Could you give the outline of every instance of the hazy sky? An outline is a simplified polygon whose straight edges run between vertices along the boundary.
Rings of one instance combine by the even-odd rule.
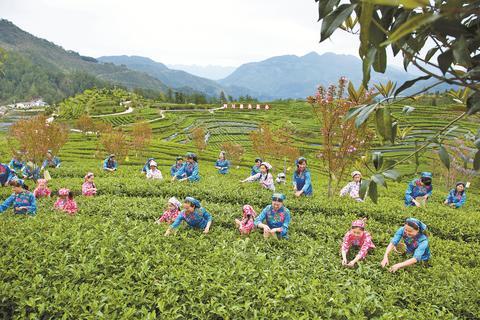
[[[337,31],[332,39],[319,44],[320,25],[317,21],[317,3],[313,0],[139,0],[134,1],[118,0],[0,0],[0,15],[28,32],[51,41],[67,49],[77,51],[84,55],[96,57],[104,55],[142,55],[167,64],[187,64],[237,66],[243,63],[262,60],[274,56],[288,54],[303,55],[312,51],[344,53],[358,56],[358,39],[342,31]]]

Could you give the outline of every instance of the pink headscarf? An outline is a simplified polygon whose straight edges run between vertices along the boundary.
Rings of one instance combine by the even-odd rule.
[[[363,219],[359,219],[354,221],[351,226],[352,226],[352,228],[354,227],[358,227],[364,229],[366,224],[366,220],[364,217]]]
[[[91,172],[89,172],[85,175],[84,179],[85,183],[89,177],[93,176],[95,175]]]
[[[61,188],[63,189],[60,189],[58,193],[59,193],[60,196],[68,196],[70,192],[70,190],[66,188]]]
[[[253,217],[254,218],[256,217],[256,213],[252,206],[248,205],[244,205],[243,208],[243,218],[247,218],[249,215]]]
[[[38,185],[42,185],[42,184],[46,186],[47,184],[47,180],[45,179],[38,179],[37,182]]]

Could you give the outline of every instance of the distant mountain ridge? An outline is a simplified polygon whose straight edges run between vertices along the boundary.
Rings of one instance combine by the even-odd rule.
[[[6,63],[6,67],[15,68],[20,64],[27,64],[35,68],[35,75],[44,74],[53,74],[60,79],[72,79],[72,74],[81,73],[90,83],[101,84],[111,83],[120,85],[131,89],[140,88],[164,92],[169,88],[159,80],[146,74],[111,64],[98,63],[94,58],[82,56],[78,53],[73,51],[68,51],[53,43],[36,37],[22,30],[9,21],[2,19],[0,23],[0,47],[6,50],[14,59],[10,63]],[[4,90],[17,86],[30,86],[34,89],[26,88],[22,91],[27,99],[30,91],[37,91],[35,87],[42,86],[41,81],[26,81],[18,72],[8,68],[5,72],[11,78],[0,79],[0,87]],[[61,88],[55,86],[55,83],[50,83],[47,89],[56,93],[60,96],[71,92],[63,92]],[[80,80],[77,86],[79,90],[84,87]],[[21,72],[27,72],[30,70],[22,70]],[[4,85],[2,88],[2,80]]]
[[[99,61],[107,63],[112,63],[119,66],[123,65],[130,69],[145,73],[159,80],[168,86],[174,88],[190,88],[196,91],[199,91],[211,96],[218,96],[220,92],[225,90],[220,84],[212,80],[199,77],[180,70],[172,70],[162,63],[154,61],[149,58],[137,56],[129,56],[124,55],[120,56],[103,56],[98,58]]]
[[[287,55],[273,57],[262,61],[243,64],[226,77],[217,81],[197,76],[184,71],[171,69],[164,64],[145,57],[135,56],[104,56],[97,59],[80,55],[76,52],[67,50],[46,40],[38,38],[22,30],[9,21],[0,19],[0,47],[5,49],[9,56],[4,66],[4,77],[0,78],[0,102],[10,102],[14,100],[27,100],[34,97],[42,96],[48,100],[55,101],[82,91],[86,88],[112,86],[116,84],[130,89],[139,88],[149,90],[154,94],[167,91],[169,87],[186,93],[195,93],[199,92],[218,97],[222,91],[228,96],[238,97],[248,95],[263,100],[294,98],[304,98],[315,93],[318,84],[327,86],[338,81],[339,77],[345,76],[357,86],[362,82],[362,64],[360,59],[354,56],[331,53],[320,54],[312,52],[303,56]],[[417,76],[389,66],[385,74],[372,72],[371,84],[391,80],[400,84]],[[426,81],[415,85],[406,92],[414,92],[432,82]],[[434,90],[445,90],[449,86],[440,86]]]
[[[337,83],[340,76],[345,76],[357,86],[362,82],[362,63],[360,59],[351,55],[328,53],[320,55],[314,51],[303,56],[287,55],[274,57],[258,62],[243,64],[229,76],[219,81],[224,86],[235,85],[258,91],[260,97],[267,97],[271,99],[282,98],[304,98],[315,93],[316,88],[320,85],[326,86]],[[389,66],[385,74],[372,72],[371,84],[380,82],[384,83],[390,80],[400,85],[404,82],[416,76]],[[421,83],[414,87],[410,91],[415,90]]]
[[[229,66],[207,65],[208,66],[195,65],[173,64],[168,65],[169,69],[181,70],[200,77],[205,78],[216,81],[225,78],[235,71],[237,67]]]

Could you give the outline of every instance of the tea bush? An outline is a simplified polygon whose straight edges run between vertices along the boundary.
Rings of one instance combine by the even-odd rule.
[[[215,152],[203,153],[200,165],[202,180],[194,184],[172,183],[168,181],[146,181],[140,172],[144,159],[134,159],[120,165],[119,171],[113,174],[101,172],[100,162],[91,156],[94,150],[79,139],[73,138],[62,151],[63,167],[51,171],[50,187],[55,191],[66,186],[74,191],[80,210],[73,218],[51,210],[55,198],[38,201],[39,210],[35,218],[15,216],[10,211],[0,216],[0,318],[11,319],[89,318],[98,319],[251,319],[258,318],[281,319],[478,319],[480,315],[480,266],[477,254],[480,250],[480,224],[478,192],[471,190],[466,207],[456,211],[440,204],[447,190],[435,189],[433,198],[426,209],[403,208],[403,196],[407,181],[389,184],[387,189],[380,190],[379,204],[355,202],[338,198],[328,199],[324,194],[326,180],[315,168],[313,174],[315,195],[311,198],[294,199],[289,184],[278,189],[287,194],[286,206],[293,212],[289,239],[285,241],[264,241],[261,232],[255,232],[248,237],[241,237],[234,226],[234,219],[240,217],[242,205],[249,202],[258,212],[270,202],[270,193],[255,184],[239,184],[239,180],[249,174],[249,159],[227,176],[219,176],[213,166]],[[418,265],[392,274],[381,268],[379,264],[389,240],[407,216],[416,216],[429,225],[432,259],[427,266]],[[162,237],[167,226],[152,223],[162,212],[169,197],[183,198],[188,195],[198,197],[215,219],[208,235],[182,227],[173,237]],[[369,216],[368,226],[377,247],[355,270],[341,267],[339,252],[340,243],[352,220],[364,216]],[[165,177],[175,155],[184,151],[180,145],[168,144],[153,145],[152,150]],[[94,170],[99,195],[91,199],[80,196],[84,173]],[[5,199],[10,193],[9,188],[1,188],[0,199]],[[405,257],[393,255],[390,263],[401,261]]]

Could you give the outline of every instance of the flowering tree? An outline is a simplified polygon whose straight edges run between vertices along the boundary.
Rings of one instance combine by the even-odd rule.
[[[111,129],[113,130],[108,130],[102,133],[100,137],[100,142],[103,147],[104,151],[109,154],[115,154],[118,159],[128,156],[129,145],[128,138],[126,134],[120,129]]]
[[[355,120],[346,120],[344,119],[352,108],[372,100],[374,96],[373,91],[368,91],[362,86],[356,91],[351,83],[348,86],[349,97],[344,97],[345,91],[347,87],[347,81],[345,77],[341,77],[337,86],[331,84],[326,91],[322,86],[319,87],[315,96],[308,98],[308,102],[312,105],[314,114],[321,125],[321,133],[323,140],[322,147],[322,151],[318,156],[323,162],[328,174],[328,195],[332,196],[338,188],[340,182],[346,173],[351,167],[357,157],[369,148],[373,135],[368,129],[366,123],[356,129]]]
[[[134,124],[132,131],[132,139],[131,143],[132,149],[136,151],[136,156],[141,153],[150,145],[152,137],[152,129],[150,123],[139,122]]]
[[[29,158],[36,163],[42,162],[48,150],[52,150],[55,155],[68,140],[68,129],[64,126],[57,123],[47,123],[47,116],[40,115],[26,120],[19,121],[12,125],[9,131],[8,138],[11,149],[20,149],[26,152]]]
[[[229,142],[222,144],[221,148],[226,152],[227,156],[232,162],[233,164],[238,165],[240,162],[245,151],[244,147],[242,145],[230,142]]]
[[[250,139],[252,143],[253,150],[260,156],[263,158],[272,158],[278,160],[283,160],[288,159],[293,162],[300,154],[299,149],[293,146],[292,135],[292,130],[291,126],[287,125],[273,131],[268,124],[261,124],[258,130],[252,131],[250,134]]]
[[[89,134],[87,133],[90,132],[94,132],[96,128],[95,124],[93,120],[89,115],[85,114],[78,118],[75,123],[77,128],[85,135]]]
[[[205,129],[202,127],[198,127],[192,130],[192,138],[195,145],[198,151],[203,151],[205,150],[207,145],[205,137]]]

